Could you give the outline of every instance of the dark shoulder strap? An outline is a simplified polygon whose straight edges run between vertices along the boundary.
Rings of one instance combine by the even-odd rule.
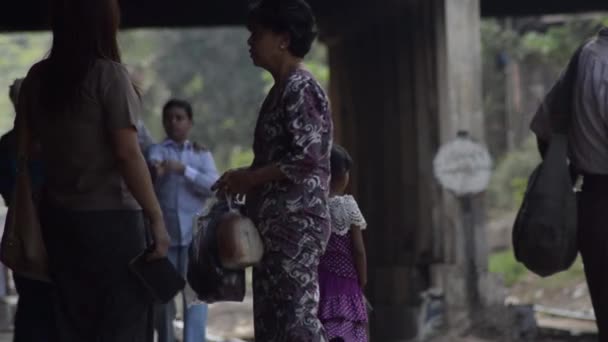
[[[551,106],[553,120],[552,121],[553,131],[560,133],[567,133],[571,125],[571,121],[575,111],[574,104],[575,87],[578,74],[580,56],[583,50],[590,40],[579,46],[571,58],[564,73],[559,82],[558,87],[558,92],[554,97],[554,102]]]

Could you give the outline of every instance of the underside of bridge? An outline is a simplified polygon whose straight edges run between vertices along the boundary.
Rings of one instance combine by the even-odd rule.
[[[336,127],[336,139],[348,147],[356,161],[352,190],[357,195],[370,226],[367,244],[369,249],[370,285],[367,292],[375,309],[371,319],[372,340],[385,342],[410,341],[420,335],[421,292],[433,286],[445,291],[449,324],[464,327],[475,310],[468,301],[464,275],[468,273],[464,245],[465,236],[457,199],[441,190],[432,176],[432,160],[439,146],[455,137],[457,130],[468,130],[479,142],[484,140],[481,80],[480,17],[487,16],[536,15],[540,14],[608,10],[608,0],[352,0],[310,0],[319,18],[322,39],[329,47],[331,74],[330,94]],[[247,12],[247,0],[122,0],[125,27],[173,27],[243,25]],[[46,0],[19,0],[4,4],[0,16],[0,31],[21,31],[45,29],[48,17]],[[474,217],[477,270],[481,307],[493,305],[492,282],[487,273],[483,217]],[[483,195],[473,200],[478,213],[482,213]]]
[[[246,16],[248,0],[119,0],[124,10],[124,27],[177,27],[200,26],[239,25],[244,23]],[[480,9],[482,16],[521,16],[557,13],[567,13],[608,10],[608,1],[599,0],[481,0]],[[23,31],[45,29],[48,25],[48,0],[22,0],[18,1],[6,1],[0,12],[0,31]],[[381,10],[416,2],[416,0],[309,0],[318,15],[333,18],[343,17],[355,12],[369,13],[370,10]]]

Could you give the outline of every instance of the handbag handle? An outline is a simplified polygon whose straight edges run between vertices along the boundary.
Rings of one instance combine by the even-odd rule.
[[[229,209],[229,211],[234,211],[233,202],[233,196],[230,194],[226,193],[225,198],[226,201]]]
[[[227,203],[228,207],[230,211],[234,211],[238,212],[239,211],[238,209],[234,207],[233,203],[236,201],[236,202],[240,202],[239,195],[234,195],[226,193],[225,195],[225,199]],[[244,200],[244,195],[243,198]]]

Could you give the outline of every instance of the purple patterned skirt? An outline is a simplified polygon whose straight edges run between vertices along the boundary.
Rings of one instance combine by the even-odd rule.
[[[320,299],[318,315],[326,330],[329,339],[340,337],[346,342],[367,342],[367,313],[362,291],[356,279],[339,276],[320,267],[319,272],[319,283],[321,299]]]

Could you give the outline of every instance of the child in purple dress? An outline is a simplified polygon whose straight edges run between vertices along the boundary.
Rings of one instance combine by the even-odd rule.
[[[366,254],[362,236],[362,232],[367,225],[354,198],[344,193],[349,181],[349,172],[352,165],[352,160],[347,151],[340,146],[334,144],[331,154],[331,184],[329,204],[330,209],[332,230],[330,239],[325,253],[321,258],[319,268],[320,297],[319,312],[319,318],[324,325],[330,341],[359,342],[364,342],[368,341],[367,324],[368,320],[363,290],[367,280]]]

